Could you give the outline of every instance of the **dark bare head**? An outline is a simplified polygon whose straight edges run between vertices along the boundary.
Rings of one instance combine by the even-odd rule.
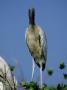
[[[28,12],[29,20],[29,24],[34,25],[35,25],[35,9],[34,8],[30,8]]]

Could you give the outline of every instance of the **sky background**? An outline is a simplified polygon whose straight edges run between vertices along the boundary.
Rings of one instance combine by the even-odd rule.
[[[22,79],[29,81],[31,80],[32,66],[32,59],[31,55],[30,55],[26,45],[25,38],[25,34],[26,28],[27,28],[29,24],[28,23],[28,10],[30,7],[34,7],[36,11],[36,21],[37,25],[39,25],[45,32],[47,37],[48,47],[48,55],[47,60],[46,67],[43,73],[43,82],[44,82],[49,85],[54,85],[60,82],[67,83],[67,80],[64,80],[62,72],[63,74],[63,72],[67,73],[67,66],[64,70],[60,71],[59,66],[60,61],[63,60],[64,60],[66,67],[67,65],[67,0],[0,0],[0,56],[2,56],[7,62],[8,63],[15,65],[16,65],[16,76],[18,81]],[[34,80],[38,81],[39,73],[39,69],[36,65],[35,75],[34,76]],[[47,71],[48,68],[52,68],[54,71],[53,75],[52,76],[48,76]]]

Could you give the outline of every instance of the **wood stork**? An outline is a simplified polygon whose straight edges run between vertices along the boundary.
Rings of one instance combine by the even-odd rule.
[[[32,62],[33,60],[32,71],[32,79],[34,74],[35,62],[40,69],[40,84],[42,88],[42,72],[45,68],[45,66],[47,58],[47,42],[45,33],[43,32],[41,28],[37,25],[36,26],[35,19],[35,9],[34,8],[30,8],[28,12],[29,20],[29,25],[26,31],[25,36],[26,43],[29,50],[33,58]]]

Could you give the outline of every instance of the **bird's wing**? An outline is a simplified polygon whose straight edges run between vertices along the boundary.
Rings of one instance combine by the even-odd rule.
[[[25,40],[26,42],[27,35],[28,27],[25,32]]]
[[[47,41],[46,37],[45,32],[44,33],[40,27],[39,28],[40,31],[39,32],[40,37],[39,35],[39,41],[41,46],[42,52],[44,56],[44,59],[47,60]]]
[[[30,49],[28,45],[28,38],[27,40],[28,34],[28,29],[27,27],[25,34],[25,38],[26,44],[30,52]]]

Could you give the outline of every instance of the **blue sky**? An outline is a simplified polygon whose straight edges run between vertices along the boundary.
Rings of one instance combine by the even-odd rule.
[[[25,78],[26,80],[30,81],[31,79],[32,63],[32,59],[31,55],[30,55],[26,45],[25,38],[25,34],[26,28],[27,28],[29,24],[28,23],[28,10],[30,7],[34,7],[36,11],[36,22],[45,32],[47,37],[48,45],[48,57],[46,65],[46,68],[44,72],[43,73],[43,81],[49,85],[54,85],[58,83],[58,82],[62,82],[67,83],[67,80],[64,80],[63,78],[62,71],[61,72],[58,68],[58,66],[61,60],[64,60],[65,64],[67,65],[67,0],[27,0],[0,0],[0,56],[1,56],[9,63],[10,63],[17,66],[17,67],[16,75],[18,80]],[[47,68],[52,68],[54,69],[54,73],[50,78],[47,74]],[[37,78],[39,74],[39,70],[37,66],[36,67],[35,73],[34,80],[37,80]],[[66,68],[63,72],[66,72],[66,71],[67,67]],[[18,61],[18,64],[16,65],[16,64]],[[17,60],[17,62],[15,61]]]

